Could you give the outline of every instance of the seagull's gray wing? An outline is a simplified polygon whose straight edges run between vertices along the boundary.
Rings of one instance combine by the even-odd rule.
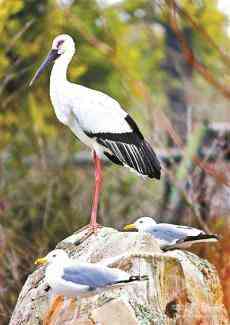
[[[214,234],[208,234],[201,230],[193,227],[183,226],[163,223],[161,224],[156,224],[149,227],[146,232],[152,235],[157,241],[159,245],[164,251],[176,248],[183,247],[190,247],[193,243],[210,242],[215,242],[219,240],[218,236]]]
[[[185,226],[181,226],[170,224],[156,224],[150,228],[148,232],[156,239],[160,241],[160,244],[165,245],[172,245],[184,240],[185,238],[199,236],[200,234],[204,234],[204,232],[195,228]]]
[[[117,269],[111,269],[107,267],[98,265],[92,265],[85,263],[80,263],[82,264],[72,265],[64,268],[64,272],[62,277],[65,281],[69,281],[78,284],[87,286],[92,289],[103,287],[114,284],[123,280],[127,280],[130,276],[125,272],[121,271]]]

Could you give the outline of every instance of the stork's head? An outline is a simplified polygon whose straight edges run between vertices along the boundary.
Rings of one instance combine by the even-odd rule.
[[[70,61],[75,52],[75,44],[71,36],[70,36],[66,34],[61,34],[56,37],[53,41],[51,49],[48,54],[46,58],[41,65],[35,74],[30,83],[29,86],[31,86],[37,78],[38,78],[48,65],[62,58],[66,59],[68,63]]]
[[[60,249],[55,249],[46,255],[45,257],[39,258],[34,262],[37,265],[44,265],[53,263],[55,261],[60,261],[62,262],[68,259],[68,255],[67,254],[64,250]]]
[[[72,57],[75,51],[75,44],[72,38],[72,37],[67,34],[63,34],[59,35],[53,40],[52,47],[51,51],[55,51],[59,57],[65,54],[67,55],[67,54]]]
[[[126,225],[124,228],[124,230],[131,230],[146,231],[151,227],[155,225],[156,223],[154,219],[149,217],[142,217],[138,219],[134,223]]]

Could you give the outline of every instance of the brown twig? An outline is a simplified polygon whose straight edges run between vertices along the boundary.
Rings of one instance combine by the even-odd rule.
[[[9,43],[6,49],[6,53],[8,53],[14,46],[19,38],[30,28],[35,21],[35,20],[33,17],[31,20],[25,23],[25,24],[21,29],[12,39]]]
[[[230,58],[227,54],[222,51],[220,47],[219,47],[208,33],[200,24],[196,22],[192,16],[186,11],[186,9],[178,5],[175,0],[172,0],[173,4],[174,2],[174,7],[176,11],[188,21],[194,29],[198,31],[204,38],[204,39],[208,41],[211,46],[216,50],[226,65],[230,66]]]
[[[113,51],[112,47],[111,47],[106,43],[100,40],[89,32],[86,28],[84,24],[82,22],[80,18],[75,15],[73,16],[70,14],[68,18],[71,22],[78,30],[79,32],[82,36],[84,38],[88,41],[88,43],[99,50],[102,54],[107,55],[111,54]]]
[[[170,25],[175,34],[176,35],[181,46],[183,56],[188,63],[188,64],[192,65],[195,70],[210,84],[220,91],[224,97],[230,99],[230,89],[217,80],[216,79],[213,75],[202,63],[198,61],[193,52],[189,46],[183,34],[179,28],[177,23],[176,12],[175,2],[172,0],[165,0],[167,4],[170,8]]]
[[[194,202],[191,201],[187,193],[184,188],[181,187],[175,179],[175,178],[172,173],[168,170],[166,170],[166,173],[167,175],[171,181],[171,182],[176,188],[179,193],[181,197],[185,203],[190,209],[193,215],[196,219],[200,226],[201,227],[209,234],[211,233],[209,228],[202,218],[199,209],[199,205],[198,205]]]

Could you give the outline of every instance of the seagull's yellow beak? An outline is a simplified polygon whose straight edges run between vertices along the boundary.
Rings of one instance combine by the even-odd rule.
[[[129,224],[125,226],[124,226],[123,230],[137,230],[136,226],[134,225],[136,224]]]
[[[37,265],[44,265],[48,263],[48,261],[46,257],[42,257],[44,258],[39,258],[35,260],[34,264]]]

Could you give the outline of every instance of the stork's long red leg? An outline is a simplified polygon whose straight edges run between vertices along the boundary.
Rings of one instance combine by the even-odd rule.
[[[95,167],[95,189],[93,203],[91,215],[90,226],[90,228],[94,231],[98,228],[99,224],[97,224],[97,215],[99,202],[99,198],[101,190],[102,180],[102,174],[101,161],[99,157],[97,155],[95,151],[93,151],[93,156]]]
[[[80,229],[79,232],[81,232],[85,230],[87,230],[83,237],[79,239],[75,242],[76,245],[80,245],[83,241],[90,237],[92,234],[96,232],[99,227],[101,227],[97,222],[97,217],[99,202],[99,198],[101,189],[102,181],[102,174],[101,161],[99,157],[97,155],[95,151],[93,151],[93,156],[95,167],[95,189],[91,214],[90,224]]]

